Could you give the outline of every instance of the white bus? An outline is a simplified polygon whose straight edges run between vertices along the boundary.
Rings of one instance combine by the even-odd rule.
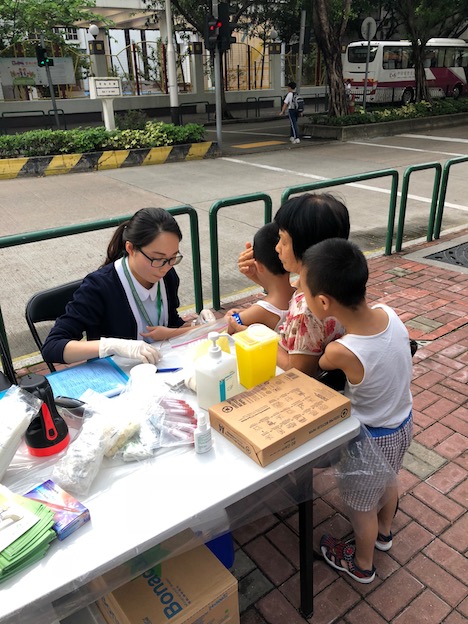
[[[393,102],[409,103],[415,99],[415,74],[412,49],[410,41],[371,41],[370,48],[366,101],[382,103]],[[468,92],[468,43],[461,39],[435,38],[429,40],[425,47],[424,63],[429,92],[432,98],[450,96],[457,97]],[[367,41],[351,42],[347,47],[343,60],[343,79],[351,82],[351,92],[357,101],[363,101],[367,48]]]

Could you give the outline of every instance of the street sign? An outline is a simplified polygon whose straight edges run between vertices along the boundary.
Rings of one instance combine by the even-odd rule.
[[[121,80],[120,78],[101,78],[93,77],[89,79],[90,93],[90,98],[93,99],[114,98],[122,95]]]
[[[370,40],[374,37],[376,33],[377,27],[375,19],[371,17],[368,17],[363,20],[361,27],[361,33],[364,40]]]

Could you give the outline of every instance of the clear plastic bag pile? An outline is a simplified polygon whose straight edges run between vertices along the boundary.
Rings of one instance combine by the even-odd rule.
[[[87,391],[81,398],[86,404],[81,431],[54,467],[52,477],[64,490],[81,495],[87,494],[104,460],[111,460],[117,463],[140,461],[152,458],[159,452],[172,447],[188,446],[193,445],[194,433],[197,423],[195,411],[177,392],[170,391],[167,385],[158,381],[154,374],[152,384],[143,383],[139,375],[134,375],[121,395],[110,399],[92,391]]]

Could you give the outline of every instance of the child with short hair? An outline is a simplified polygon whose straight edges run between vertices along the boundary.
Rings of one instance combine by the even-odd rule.
[[[260,228],[254,236],[253,245],[253,251],[255,266],[256,283],[263,287],[267,294],[264,298],[257,301],[247,309],[231,309],[226,316],[228,321],[228,330],[231,334],[243,330],[248,326],[254,323],[261,323],[276,331],[283,321],[288,311],[289,302],[295,290],[290,284],[289,273],[284,268],[275,249],[278,242],[279,232],[278,226],[274,221]]]
[[[369,306],[366,300],[366,286],[368,278],[368,266],[364,256],[357,246],[348,241],[335,238],[318,243],[304,253],[301,278],[308,307],[317,318],[335,317],[346,329],[345,335],[327,345],[318,365],[324,370],[342,369],[347,377],[345,395],[350,399],[352,412],[367,429],[395,473],[399,471],[405,453],[412,439],[412,398],[410,388],[412,373],[412,363],[408,332],[394,310],[383,304]],[[359,487],[360,476],[355,475],[356,487],[349,487],[341,493],[351,510],[351,521],[355,536],[355,546],[324,534],[320,544],[324,559],[334,568],[343,571],[360,583],[371,583],[375,577],[375,568],[373,564],[374,547],[387,552],[392,546],[391,525],[398,506],[398,487],[394,484],[380,483],[377,476],[371,487]]]

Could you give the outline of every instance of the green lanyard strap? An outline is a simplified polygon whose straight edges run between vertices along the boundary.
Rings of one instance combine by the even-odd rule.
[[[133,297],[138,309],[145,321],[148,327],[153,325],[153,323],[149,317],[147,312],[135,288],[135,286],[129,272],[125,256],[122,261],[123,270],[131,290]],[[160,284],[158,281],[158,285],[156,301],[156,306],[158,314],[158,324],[161,319],[162,305],[162,301]]]

